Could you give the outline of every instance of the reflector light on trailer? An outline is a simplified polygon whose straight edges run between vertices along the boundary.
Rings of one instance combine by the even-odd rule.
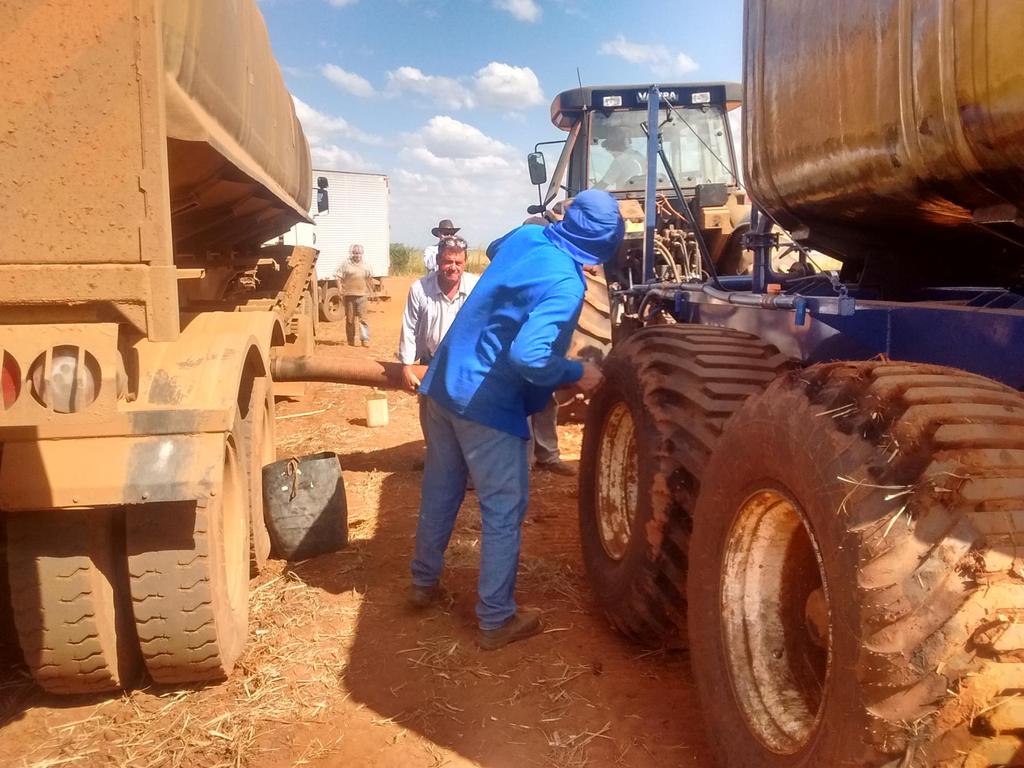
[[[82,411],[95,401],[99,393],[100,375],[99,366],[94,356],[78,346],[64,345],[49,349],[34,361],[29,372],[32,393],[41,404],[57,413],[72,413]]]
[[[0,397],[2,397],[2,406],[5,411],[13,406],[20,393],[21,383],[21,372],[16,360],[8,352],[2,351],[2,368],[0,368]]]

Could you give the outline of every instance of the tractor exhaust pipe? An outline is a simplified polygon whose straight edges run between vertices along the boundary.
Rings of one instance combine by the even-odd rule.
[[[402,375],[402,364],[395,362],[386,362],[370,360],[356,360],[331,356],[305,356],[303,357],[275,357],[271,362],[271,373],[274,381],[287,382],[322,382],[371,387],[382,389],[406,389]],[[417,377],[422,380],[427,370],[425,365],[411,366]]]

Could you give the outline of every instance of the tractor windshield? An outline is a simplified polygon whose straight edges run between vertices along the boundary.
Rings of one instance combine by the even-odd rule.
[[[735,170],[727,134],[728,126],[724,110],[717,107],[676,109],[670,113],[668,122],[662,126],[663,146],[681,188],[692,188],[703,183],[718,183],[735,184]],[[646,135],[642,126],[647,116],[647,111],[617,111],[608,113],[595,112],[592,117],[588,157],[588,187],[616,191],[643,191],[646,181]],[[658,189],[666,189],[672,186],[659,159]]]

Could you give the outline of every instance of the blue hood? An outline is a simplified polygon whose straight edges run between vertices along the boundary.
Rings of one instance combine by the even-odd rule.
[[[555,245],[569,253],[576,262],[586,266],[602,264],[614,256],[624,236],[624,223],[620,214],[617,200],[610,194],[602,190],[586,190],[575,197],[569,207],[563,220],[544,229],[544,236]]]

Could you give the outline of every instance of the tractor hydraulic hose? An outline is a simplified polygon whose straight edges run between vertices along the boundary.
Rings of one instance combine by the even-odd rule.
[[[778,309],[794,309],[797,305],[797,299],[802,298],[795,295],[775,294],[767,293],[759,294],[736,291],[727,291],[708,285],[703,285],[702,291],[713,298],[736,305]]]

